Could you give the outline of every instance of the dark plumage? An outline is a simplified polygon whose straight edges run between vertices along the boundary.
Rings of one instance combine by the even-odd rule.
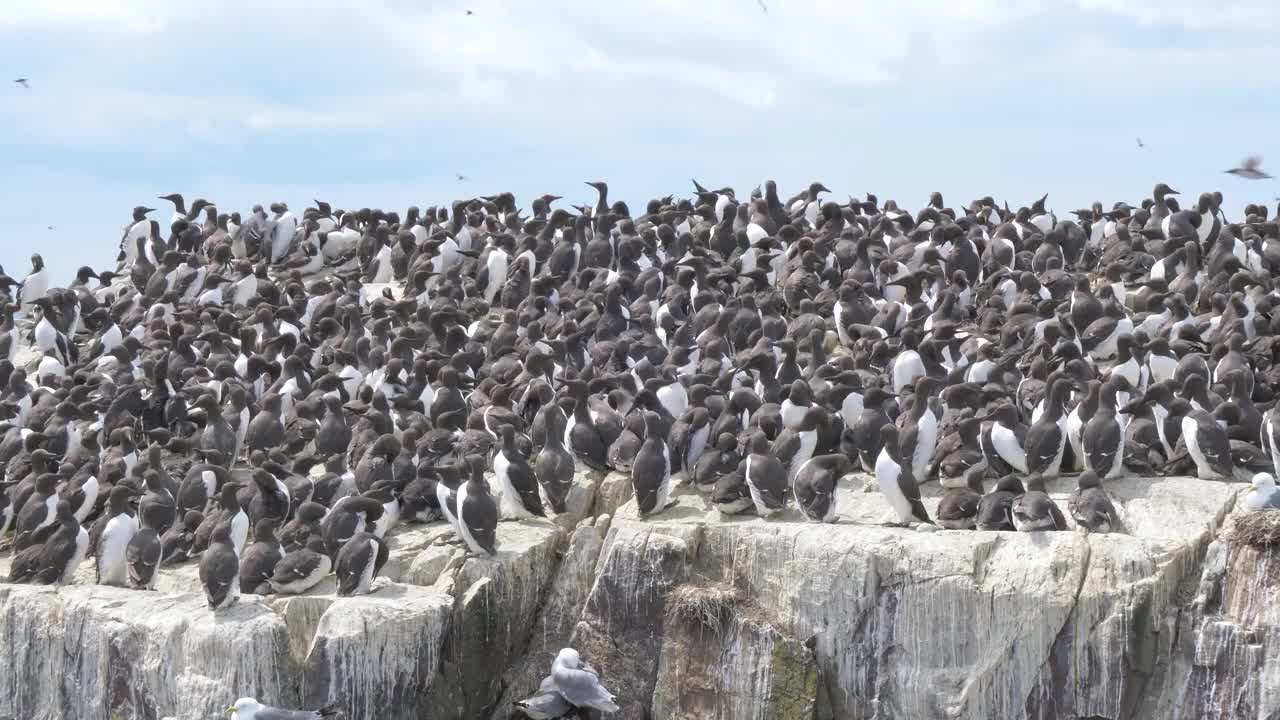
[[[372,581],[388,560],[388,550],[386,544],[373,533],[360,532],[344,543],[337,557],[335,568],[338,580],[337,596],[349,596],[369,593],[372,588]]]
[[[209,546],[202,554],[199,566],[199,577],[204,590],[208,605],[215,610],[225,608],[236,602],[239,596],[239,558],[232,542],[230,520],[222,520],[214,528]]]
[[[1106,533],[1121,531],[1122,526],[1119,515],[1096,474],[1087,470],[1077,477],[1077,488],[1068,502],[1069,513],[1077,525],[1091,532]]]

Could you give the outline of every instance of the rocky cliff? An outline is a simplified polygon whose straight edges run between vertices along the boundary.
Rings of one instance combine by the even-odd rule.
[[[374,594],[337,599],[328,583],[306,597],[246,597],[232,610],[215,614],[205,608],[192,565],[166,570],[158,592],[79,585],[56,588],[0,585],[0,718],[212,718],[237,696],[252,695],[276,705],[340,704],[350,718],[509,718],[513,701],[532,691],[558,648],[573,644],[600,670],[629,718],[1271,718],[1280,716],[1280,565],[1276,552],[1231,542],[1225,534],[1239,486],[1183,478],[1123,479],[1110,486],[1130,534],[927,532],[881,526],[888,507],[856,477],[839,489],[840,524],[816,526],[790,514],[778,520],[721,517],[692,489],[678,494],[679,504],[653,519],[637,518],[625,476],[581,475],[566,517],[499,525],[500,553],[493,559],[466,558],[442,524],[402,528],[392,534],[392,558]],[[1063,480],[1049,489],[1063,502],[1072,485]]]

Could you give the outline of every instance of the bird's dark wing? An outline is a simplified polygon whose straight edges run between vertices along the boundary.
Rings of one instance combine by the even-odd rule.
[[[1026,436],[1026,448],[1038,448],[1043,451],[1038,454],[1027,452],[1026,457],[1027,467],[1030,472],[1042,472],[1046,470],[1057,455],[1060,447],[1061,429],[1055,422],[1045,422],[1043,419],[1030,428]],[[1053,442],[1041,440],[1046,436],[1051,436]]]

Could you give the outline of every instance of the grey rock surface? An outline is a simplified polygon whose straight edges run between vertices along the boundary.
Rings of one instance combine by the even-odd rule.
[[[1131,534],[934,532],[882,526],[888,505],[857,476],[843,480],[838,491],[839,524],[806,523],[793,508],[768,521],[751,516],[722,518],[701,493],[682,487],[676,507],[642,520],[624,494],[627,477],[582,474],[576,510],[561,518],[499,523],[499,553],[491,558],[467,557],[443,523],[399,528],[388,538],[392,556],[372,595],[335,599],[331,580],[300,597],[245,597],[232,609],[214,614],[203,604],[193,563],[165,570],[154,593],[93,586],[91,565],[82,566],[77,584],[58,588],[0,585],[0,718],[211,718],[242,694],[281,706],[306,707],[335,701],[351,718],[515,718],[512,702],[533,692],[560,647],[576,646],[617,696],[621,718],[1186,718],[1271,718],[1280,713],[1280,559],[1276,551],[1232,544],[1224,535],[1240,486],[1184,478],[1120,479],[1108,485]],[[1073,481],[1050,482],[1051,496],[1064,504]],[[938,488],[925,486],[925,505],[936,508]]]

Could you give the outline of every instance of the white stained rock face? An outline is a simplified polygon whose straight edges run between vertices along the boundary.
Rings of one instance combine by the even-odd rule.
[[[378,717],[386,720],[417,719],[424,697],[447,699],[445,717],[475,718],[498,697],[501,671],[522,655],[565,537],[549,520],[500,524],[498,556],[437,567],[432,578],[415,573],[415,559],[445,548],[450,559],[457,550],[433,543],[448,532],[444,523],[398,528],[390,537],[391,558],[370,595],[337,599],[331,577],[305,596],[242,596],[237,606],[215,613],[206,606],[193,563],[162,569],[157,593],[92,585],[91,562],[81,567],[76,584],[60,588],[0,584],[0,625],[6,652],[0,655],[0,717],[103,719],[171,716],[183,720],[223,717],[231,699],[249,694],[279,706],[316,707],[334,702],[350,717]],[[457,680],[458,672],[477,678],[474,685]],[[484,589],[455,595],[453,587]],[[0,572],[7,572],[8,556],[0,560]],[[422,586],[403,583],[423,578]]]
[[[443,652],[443,641],[449,624],[453,601],[446,595],[423,588],[387,583],[371,594],[346,598],[336,598],[319,619],[306,657],[301,706],[312,708],[335,703],[351,717],[416,717],[411,710],[419,696],[430,690]],[[288,602],[304,601],[309,598],[296,598]]]
[[[1242,718],[1270,718],[1280,716],[1280,546],[1258,547],[1216,541],[1206,557],[1200,591],[1178,625],[1183,649],[1174,659],[1171,672],[1176,681],[1153,711],[1162,716],[1179,719]]]
[[[626,476],[579,477],[583,497],[575,514],[621,507],[565,532],[569,518],[499,523],[497,556],[476,558],[445,542],[451,534],[443,523],[397,528],[389,537],[391,557],[371,595],[337,599],[329,580],[307,595],[285,598],[246,596],[232,609],[214,614],[204,604],[192,564],[162,570],[157,593],[79,584],[60,588],[0,585],[0,718],[215,717],[235,696],[252,695],[281,706],[312,707],[335,701],[351,717],[409,718],[508,719],[512,701],[533,692],[558,648],[573,646],[599,671],[623,708],[614,718],[724,719],[859,718],[1270,718],[1280,710],[1280,552],[1211,541],[1226,519],[1240,486],[1182,478],[1122,479],[1106,485],[1132,534],[932,532],[880,526],[888,505],[858,477],[843,481],[838,491],[839,524],[805,523],[793,507],[770,521],[750,516],[723,518],[697,490],[681,488],[676,506],[642,521],[633,502],[612,494]],[[1050,495],[1064,505],[1074,480],[1050,482]],[[932,483],[922,488],[929,511],[935,510],[939,491]],[[87,562],[77,582],[92,579]]]
[[[261,605],[245,603],[213,615],[199,594],[172,595],[96,586],[43,587],[0,585],[0,615],[3,619],[5,653],[0,654],[0,716],[42,719],[112,720],[119,717],[157,717],[158,711],[184,718],[207,717],[230,704],[226,698],[246,691],[291,702],[298,700],[289,668],[289,645],[284,620]]]
[[[703,496],[686,490],[677,506],[649,520],[638,520],[633,503],[619,511],[577,639],[584,644],[600,634],[614,639],[618,645],[578,646],[606,678],[644,674],[634,658],[652,654],[651,641],[617,632],[616,601],[634,597],[641,615],[672,604],[681,584],[712,585],[734,590],[729,619],[721,632],[691,632],[686,619],[668,616],[659,637],[661,663],[651,666],[651,684],[631,679],[635,691],[654,689],[646,701],[665,718],[813,717],[806,704],[783,700],[799,686],[805,694],[812,683],[817,717],[1006,718],[1143,717],[1134,710],[1170,696],[1185,680],[1177,675],[1175,633],[1186,585],[1194,586],[1205,549],[1231,507],[1239,487],[1184,478],[1118,480],[1107,486],[1133,534],[930,532],[875,526],[888,508],[880,496],[842,483],[838,499],[842,524],[821,526],[799,522],[792,508],[781,522],[750,517],[721,520]],[[806,658],[792,643],[808,640],[816,656],[817,678],[811,681]],[[666,546],[664,573],[636,572]],[[1074,481],[1050,482],[1051,496],[1064,505]],[[622,573],[654,578],[622,592]],[[923,489],[931,512],[937,501],[937,487]],[[687,549],[687,562],[678,563],[672,545]],[[714,694],[699,690],[700,679],[720,689]],[[592,606],[614,609],[593,616]]]
[[[606,517],[597,521],[587,521],[573,533],[532,631],[524,657],[509,668],[504,679],[506,689],[492,716],[492,720],[503,720],[509,716],[512,703],[523,698],[525,688],[536,687],[549,672],[551,660],[560,649],[569,646],[570,638],[591,589],[597,560],[607,532]]]

